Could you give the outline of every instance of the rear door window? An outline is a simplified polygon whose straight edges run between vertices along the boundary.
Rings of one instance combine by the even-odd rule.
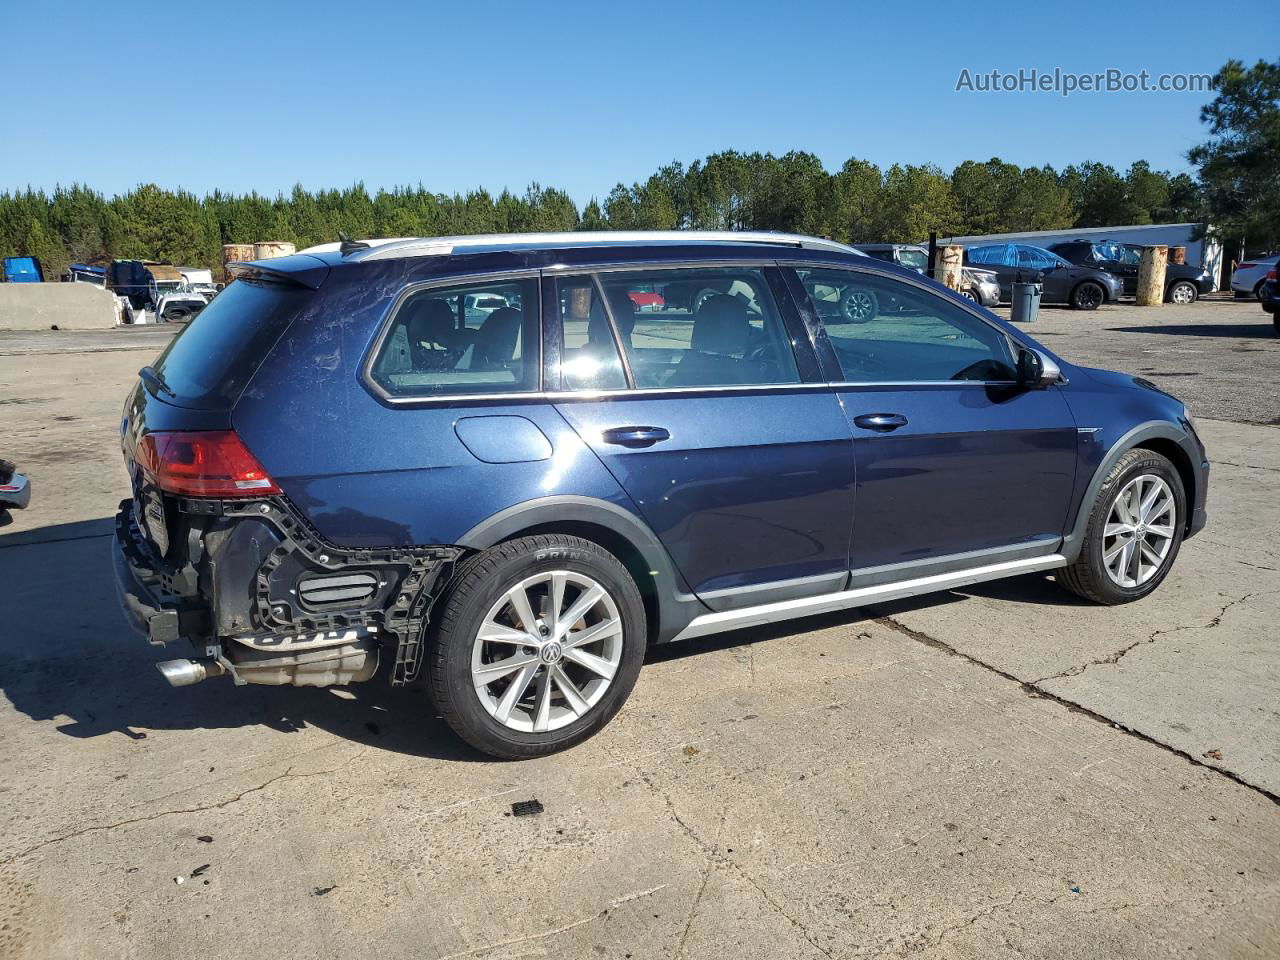
[[[312,290],[289,284],[240,279],[229,285],[185,327],[151,366],[160,375],[165,387],[164,399],[180,406],[221,409],[233,405],[271,348],[314,294]]]
[[[399,306],[369,370],[373,381],[391,396],[414,397],[533,392],[539,389],[540,339],[540,315],[537,279],[496,279],[463,285],[427,288],[410,294]]]
[[[800,383],[793,351],[763,272],[756,268],[726,267],[722,268],[656,269],[632,272],[603,272],[598,278],[637,389],[766,385]]]

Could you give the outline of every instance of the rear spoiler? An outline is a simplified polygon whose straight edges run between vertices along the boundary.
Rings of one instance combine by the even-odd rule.
[[[330,267],[318,258],[307,255],[298,254],[269,260],[226,263],[226,269],[229,279],[252,279],[267,282],[283,283],[315,289],[320,287],[330,272]]]

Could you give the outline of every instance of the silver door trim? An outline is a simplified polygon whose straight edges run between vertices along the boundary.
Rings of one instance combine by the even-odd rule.
[[[686,639],[877,603],[960,587],[991,580],[1066,566],[1068,562],[1064,556],[1056,554],[1003,562],[935,575],[861,588],[698,616],[676,635],[675,640]]]

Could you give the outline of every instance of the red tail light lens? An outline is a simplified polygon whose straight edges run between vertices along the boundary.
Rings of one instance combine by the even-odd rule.
[[[183,496],[229,498],[274,495],[282,492],[234,431],[160,432],[148,434],[139,442],[134,459],[161,490]]]
[[[1277,270],[1272,268],[1267,274],[1267,279],[1273,281],[1277,279]]]
[[[1238,264],[1236,269],[1250,269],[1254,268],[1258,265],[1253,262],[1246,262]]]

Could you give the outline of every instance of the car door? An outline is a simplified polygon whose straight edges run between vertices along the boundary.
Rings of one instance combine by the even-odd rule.
[[[940,562],[975,565],[1054,552],[1062,540],[1073,486],[1077,453],[1077,427],[1059,388],[1025,389],[1015,383],[1013,344],[1007,331],[928,285],[855,268],[797,267],[789,282],[821,325],[820,358],[830,375],[854,436],[857,488],[851,550],[854,585],[885,578],[908,579],[914,571],[936,571]],[[810,291],[850,285],[874,291],[876,303],[889,305],[865,322],[855,323],[813,298]]]
[[[803,327],[791,304],[776,295],[786,287],[776,266],[731,264],[716,267],[607,270],[546,280],[544,315],[557,318],[558,358],[546,378],[561,381],[555,396],[557,409],[617,479],[699,598],[713,609],[723,610],[838,590],[846,580],[854,479],[850,429],[837,400],[822,378]]]

